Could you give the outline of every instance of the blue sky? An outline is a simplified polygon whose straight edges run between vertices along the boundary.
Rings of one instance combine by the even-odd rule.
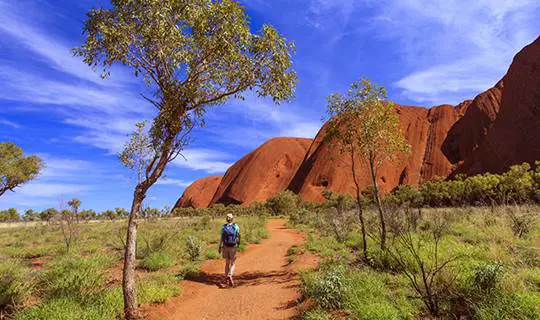
[[[191,181],[209,175],[221,174],[239,158],[269,138],[277,136],[313,137],[321,125],[321,117],[325,115],[325,98],[332,92],[345,90],[352,81],[363,75],[388,88],[390,98],[401,104],[429,106],[445,103],[456,104],[490,87],[504,75],[514,54],[539,35],[540,2],[536,0],[481,0],[477,1],[439,0],[250,0],[242,2],[251,18],[253,30],[258,30],[263,23],[270,23],[297,45],[294,66],[300,80],[293,103],[276,106],[270,101],[251,98],[211,108],[206,115],[207,126],[193,133],[193,142],[184,153],[187,160],[179,159],[170,165],[165,178],[151,190],[145,205],[160,207],[173,204]],[[38,179],[0,198],[0,209],[15,207],[21,210],[55,207],[74,197],[81,199],[84,207],[99,211],[116,207],[129,207],[135,179],[131,172],[120,165],[116,157],[136,121],[151,118],[153,110],[139,95],[147,89],[123,67],[113,67],[111,78],[104,80],[70,53],[70,49],[82,43],[82,23],[89,8],[108,5],[104,0],[0,0],[0,141],[12,141],[23,147],[26,153],[39,154],[48,166]]]

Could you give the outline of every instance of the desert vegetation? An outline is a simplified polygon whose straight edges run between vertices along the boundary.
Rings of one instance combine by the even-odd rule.
[[[12,227],[3,229],[0,235],[0,318],[17,319],[107,319],[122,318],[123,305],[121,285],[122,260],[125,243],[126,220],[103,218],[98,220],[78,221],[73,214],[67,219],[68,211],[63,213],[57,212],[50,221],[30,224],[12,223]],[[205,260],[218,258],[217,248],[219,239],[219,229],[223,222],[222,211],[202,216],[181,217],[167,216],[149,216],[139,221],[140,236],[136,247],[136,269],[138,302],[142,304],[164,301],[180,292],[179,280],[196,274]],[[257,243],[267,236],[266,215],[246,209],[241,212],[247,215],[238,218],[244,235],[241,250],[249,243]]]
[[[436,180],[420,186],[403,186],[381,198],[388,230],[387,247],[381,250],[379,214],[376,201],[370,188],[361,193],[368,251],[366,257],[363,252],[361,226],[357,212],[356,200],[352,196],[325,192],[326,203],[318,205],[301,205],[289,218],[290,224],[309,233],[304,249],[319,254],[323,260],[318,269],[302,275],[302,294],[310,309],[302,316],[306,319],[540,319],[540,252],[538,252],[540,235],[537,172],[525,164],[514,166],[504,174],[487,174],[452,180]]]

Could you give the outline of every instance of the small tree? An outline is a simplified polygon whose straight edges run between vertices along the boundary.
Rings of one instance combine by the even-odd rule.
[[[86,210],[81,211],[79,215],[81,219],[82,219],[86,221],[92,220],[96,218],[97,216],[96,212],[94,210],[88,209]]]
[[[78,240],[80,233],[78,222],[78,218],[74,211],[64,209],[60,211],[60,212],[57,216],[57,218],[66,248],[66,252],[69,253],[74,245]]]
[[[129,216],[129,212],[123,208],[118,207],[114,209],[117,217],[121,219],[124,219],[128,217]]]
[[[30,222],[31,221],[35,221],[39,220],[39,213],[31,209],[26,209],[23,216],[24,221]]]
[[[138,179],[129,216],[125,249],[123,275],[124,315],[129,320],[139,317],[136,294],[135,277],[136,219],[148,191],[162,175],[168,163],[174,160],[185,147],[191,128],[198,123],[204,123],[203,116],[207,107],[224,103],[230,98],[242,98],[243,91],[254,90],[260,96],[270,96],[277,102],[287,100],[292,96],[296,81],[296,74],[290,70],[292,46],[272,26],[264,25],[260,34],[252,34],[244,8],[235,0],[188,0],[184,1],[166,0],[146,0],[134,1],[113,0],[110,9],[95,9],[90,12],[84,28],[87,38],[86,42],[81,48],[75,49],[75,54],[82,57],[92,67],[103,66],[103,75],[107,77],[109,67],[116,62],[130,67],[136,77],[141,76],[154,91],[154,97],[144,97],[158,110],[149,130],[145,130],[144,125],[139,125],[121,156],[122,162],[137,171]]]
[[[394,242],[387,251],[394,262],[404,274],[409,281],[411,287],[422,301],[432,316],[440,316],[441,300],[449,285],[454,283],[456,278],[449,280],[443,281],[442,274],[446,272],[451,268],[453,263],[464,257],[462,254],[447,255],[445,258],[441,257],[440,243],[447,228],[446,224],[442,222],[436,222],[432,230],[430,230],[425,234],[417,234],[408,230],[399,234],[394,238]]]
[[[2,211],[0,211],[0,222],[16,222],[20,221],[20,216],[18,210],[15,208],[9,208],[9,209]]]
[[[0,197],[7,191],[14,191],[14,189],[35,178],[39,174],[43,167],[43,162],[38,156],[30,156],[24,157],[22,149],[13,143],[0,143]]]
[[[67,203],[71,210],[71,212],[77,223],[79,222],[79,210],[81,203],[82,202],[78,199],[74,198]]]
[[[56,216],[58,215],[58,211],[54,208],[50,208],[40,212],[39,216],[42,221],[49,222]]]
[[[115,211],[111,210],[107,210],[103,212],[102,212],[100,216],[111,221],[114,221],[117,217],[117,215]]]
[[[329,138],[336,139],[340,144],[343,150],[351,156],[352,174],[356,189],[359,216],[362,226],[364,249],[364,254],[366,254],[365,234],[362,210],[360,203],[360,187],[356,171],[356,155],[367,161],[373,186],[375,202],[379,211],[381,247],[384,251],[386,240],[386,228],[384,216],[384,211],[381,201],[377,178],[377,170],[384,161],[392,160],[396,153],[405,153],[410,151],[410,147],[407,143],[399,126],[399,119],[395,109],[395,104],[387,100],[386,88],[375,85],[367,79],[363,79],[352,84],[346,95],[335,93],[328,97],[328,114],[332,117],[329,123],[327,134]]]

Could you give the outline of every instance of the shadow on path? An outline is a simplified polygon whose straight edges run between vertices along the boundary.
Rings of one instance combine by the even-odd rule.
[[[268,284],[283,284],[294,280],[296,273],[284,271],[274,271],[270,272],[244,272],[234,277],[235,283],[235,287],[250,286],[254,286]],[[185,280],[210,285],[214,285],[220,288],[228,288],[226,285],[226,279],[223,274],[209,273],[201,272],[200,274],[188,276]]]

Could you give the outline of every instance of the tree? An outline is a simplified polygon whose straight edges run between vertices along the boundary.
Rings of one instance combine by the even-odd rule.
[[[38,157],[33,155],[25,157],[21,148],[13,143],[0,143],[0,197],[7,191],[14,191],[14,189],[35,178],[41,171],[44,165],[42,160]]]
[[[15,208],[9,208],[9,209],[2,211],[0,211],[0,222],[16,222],[20,221],[20,216],[18,210]]]
[[[73,216],[78,224],[79,221],[79,211],[78,211],[81,204],[81,201],[78,199],[74,198],[67,203],[70,208],[73,215]]]
[[[117,217],[121,219],[127,218],[129,216],[129,212],[123,208],[118,207],[114,209],[115,212]]]
[[[50,222],[54,217],[58,215],[58,211],[54,208],[50,208],[43,211],[39,214],[39,216],[42,221]]]
[[[39,213],[38,213],[31,209],[26,209],[23,216],[24,221],[30,222],[31,221],[35,221],[39,220]]]
[[[127,319],[139,318],[134,279],[137,216],[148,191],[162,175],[168,163],[175,159],[187,144],[190,131],[196,124],[204,124],[203,117],[207,107],[224,103],[230,98],[242,98],[245,90],[254,90],[258,96],[271,96],[275,102],[288,100],[293,94],[296,82],[296,74],[290,69],[293,47],[272,26],[264,25],[259,34],[252,34],[244,8],[235,0],[187,0],[183,1],[167,0],[112,0],[109,9],[95,9],[89,12],[84,28],[87,38],[85,44],[73,51],[90,66],[103,68],[103,77],[108,76],[110,66],[114,63],[120,63],[131,68],[136,77],[142,77],[154,92],[153,97],[144,96],[146,100],[156,107],[156,115],[148,131],[140,124],[121,155],[121,161],[129,167],[137,170],[138,180],[134,192],[128,223],[124,260],[123,277],[124,313]]]
[[[58,220],[60,228],[66,248],[66,252],[69,253],[72,247],[79,239],[80,231],[78,222],[78,218],[75,212],[71,210],[64,210],[66,209],[60,211],[58,215]]]
[[[81,211],[79,215],[82,220],[88,221],[96,218],[97,215],[95,211],[90,209],[91,210],[85,210]]]
[[[101,213],[101,217],[108,219],[112,221],[114,221],[116,219],[117,215],[115,211],[111,210],[107,210]]]
[[[381,202],[379,189],[377,181],[377,170],[384,161],[392,160],[395,154],[409,152],[410,147],[407,143],[399,126],[399,120],[394,102],[387,101],[386,88],[378,86],[365,78],[352,84],[346,95],[335,93],[328,97],[328,114],[332,117],[329,124],[328,135],[340,142],[342,148],[350,154],[351,158],[353,177],[357,191],[357,200],[359,196],[359,183],[356,176],[355,159],[356,154],[367,161],[374,190],[374,197],[378,208],[380,224],[381,247],[384,251],[386,240],[386,229],[383,206]],[[362,221],[362,211],[359,207],[359,215]]]

